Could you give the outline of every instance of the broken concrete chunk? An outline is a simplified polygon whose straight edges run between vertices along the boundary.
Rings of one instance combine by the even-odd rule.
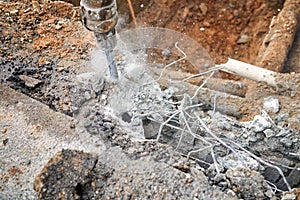
[[[251,129],[256,133],[261,132],[267,129],[271,128],[272,124],[265,118],[259,115],[256,115],[254,118],[253,122],[251,126]]]
[[[50,160],[44,167],[40,173],[36,178],[34,184],[34,189],[37,193],[40,199],[90,199],[89,192],[94,195],[96,194],[94,190],[97,185],[99,177],[103,177],[102,183],[106,181],[106,175],[100,176],[95,176],[95,171],[96,165],[98,161],[97,157],[91,154],[76,150],[63,150],[59,152],[53,157]],[[98,195],[102,192],[98,191],[97,193]],[[96,182],[95,178],[98,178]]]
[[[37,86],[42,83],[42,81],[25,75],[19,75],[19,78],[23,81],[24,81],[26,86],[32,88],[36,87]]]
[[[267,183],[264,179],[262,175],[255,171],[250,170],[245,168],[238,167],[236,168],[231,168],[227,170],[226,175],[230,182],[233,187],[232,189],[235,193],[239,193],[240,194],[240,198],[245,199],[271,199],[274,195],[270,192],[270,188]]]
[[[273,97],[274,96],[268,96],[270,97],[264,98],[264,109],[268,112],[278,113],[280,109],[280,107],[279,100]]]

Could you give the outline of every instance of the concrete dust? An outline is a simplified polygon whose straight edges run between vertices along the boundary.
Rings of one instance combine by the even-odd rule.
[[[1,134],[1,140],[6,142],[1,144],[1,190],[0,194],[1,198],[8,199],[22,198],[23,199],[36,199],[36,194],[33,190],[33,181],[43,167],[54,154],[62,149],[77,149],[92,153],[98,153],[103,152],[106,148],[104,144],[91,135],[82,133],[80,134],[75,131],[74,123],[73,119],[63,114],[57,113],[41,103],[15,91],[5,86],[1,86],[0,90],[1,96],[0,103],[1,115],[0,126],[2,131],[5,130],[5,134]],[[11,174],[10,170],[14,168],[21,169],[20,173]]]

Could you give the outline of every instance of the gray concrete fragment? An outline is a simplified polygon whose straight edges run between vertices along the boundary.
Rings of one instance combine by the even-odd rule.
[[[33,185],[34,179],[52,156],[62,149],[77,149],[92,153],[100,153],[105,149],[105,145],[101,141],[97,141],[96,147],[96,138],[88,134],[82,133],[79,134],[74,127],[72,118],[60,113],[54,111],[50,109],[45,105],[20,93],[13,90],[6,86],[0,85],[0,130],[6,133],[0,135],[2,141],[7,141],[1,143],[0,154],[0,174],[6,178],[0,180],[1,189],[0,194],[0,199],[38,199],[33,189]]]
[[[277,113],[279,112],[280,108],[279,100],[273,97],[274,96],[270,96],[266,98],[264,98],[264,106],[263,104],[264,109],[268,112]]]

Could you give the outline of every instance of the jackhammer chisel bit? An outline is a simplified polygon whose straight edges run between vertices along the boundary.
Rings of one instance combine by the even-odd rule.
[[[118,20],[118,16],[116,0],[81,0],[80,4],[81,8],[81,19],[83,24],[88,30],[93,31],[97,41],[98,45],[105,53],[107,58],[110,75],[113,80],[118,80],[118,73],[115,62],[113,51],[116,45],[115,28],[115,24],[116,26]]]

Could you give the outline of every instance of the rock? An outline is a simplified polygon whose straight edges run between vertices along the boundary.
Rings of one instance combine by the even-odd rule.
[[[55,27],[56,30],[61,30],[62,29],[62,25],[61,24],[57,24]]]
[[[263,131],[265,135],[266,138],[271,138],[269,137],[275,136],[275,132],[274,131],[270,129],[267,129]]]
[[[206,15],[208,11],[208,8],[206,4],[205,3],[201,3],[199,6],[200,9],[203,15]]]
[[[32,88],[34,88],[43,82],[39,80],[25,75],[19,75],[19,78],[23,81],[24,81],[26,86]]]
[[[290,173],[286,178],[287,178],[287,180],[291,186],[293,188],[298,187],[300,183],[300,178],[299,180],[300,174],[300,169],[299,171],[300,165],[298,162],[295,166],[295,170],[294,168]]]
[[[296,188],[292,190],[293,191],[286,192],[283,194],[281,200],[299,200],[300,198],[300,188]]]
[[[293,144],[293,141],[287,138],[282,138],[280,141],[283,146],[287,148],[291,148]]]
[[[231,168],[227,170],[226,175],[230,182],[232,187],[232,190],[236,193],[238,193],[240,198],[245,199],[269,199],[273,197],[274,199],[274,194],[270,192],[270,188],[264,179],[262,175],[255,171],[249,170],[245,168],[241,168],[239,167],[237,168]]]
[[[237,44],[244,44],[248,42],[249,42],[249,37],[247,35],[243,34],[244,35],[241,35],[237,42]]]
[[[104,174],[101,176],[101,172],[95,170],[98,160],[97,158],[91,154],[76,150],[62,150],[49,160],[40,173],[36,178],[34,184],[34,189],[37,193],[40,199],[91,199],[96,197],[93,195],[100,195],[99,190],[97,183],[101,185],[101,179],[102,177],[102,187],[107,177],[106,172],[108,171],[104,170]],[[97,196],[96,199],[101,197],[102,196]],[[102,166],[100,169],[104,167]]]
[[[171,53],[171,51],[167,48],[168,49],[164,49],[162,52],[163,55],[167,57],[170,57]]]
[[[217,158],[218,163],[223,167],[226,169],[237,168],[245,168],[253,170],[260,170],[261,168],[260,164],[254,159],[245,153],[241,152],[237,152],[236,154],[230,154],[223,157],[221,157]]]
[[[32,5],[34,9],[34,11],[39,12],[41,8],[39,2],[34,0],[32,1]]]
[[[284,194],[281,199],[282,200],[296,200],[297,196],[294,194]]]
[[[127,112],[125,112],[121,114],[121,118],[124,122],[131,123],[132,119],[132,115]]]
[[[270,97],[264,98],[264,106],[263,106],[266,111],[269,112],[278,113],[280,109],[280,105],[278,99],[277,99],[272,96],[268,96]]]
[[[144,136],[147,139],[155,139],[158,133],[160,127],[160,123],[155,122],[148,119],[143,119],[142,122],[143,122]]]
[[[261,132],[269,128],[271,128],[272,125],[271,124],[267,119],[259,115],[256,115],[253,120],[253,122],[251,126],[251,129],[256,133]]]

